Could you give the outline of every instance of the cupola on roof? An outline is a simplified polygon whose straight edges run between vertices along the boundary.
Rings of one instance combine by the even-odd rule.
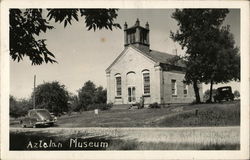
[[[124,28],[124,45],[125,47],[131,45],[132,45],[140,49],[147,50],[149,50],[149,45],[150,47],[149,40],[149,26],[148,21],[145,25],[145,27],[140,26],[140,22],[139,19],[137,19],[134,25],[128,28],[128,26],[126,22],[125,21]]]

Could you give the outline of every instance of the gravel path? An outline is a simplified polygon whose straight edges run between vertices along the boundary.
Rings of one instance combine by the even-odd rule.
[[[228,127],[189,127],[167,128],[10,128],[10,132],[32,132],[33,134],[40,133],[50,134],[48,135],[69,137],[73,135],[77,135],[78,137],[85,138],[100,136],[111,138],[117,138],[125,140],[135,140],[139,142],[153,142],[182,143],[197,143],[208,144],[212,143],[225,144],[232,144],[240,142],[240,126],[230,126]]]

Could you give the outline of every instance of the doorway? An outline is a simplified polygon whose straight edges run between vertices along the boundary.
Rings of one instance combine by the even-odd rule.
[[[135,86],[128,86],[128,101],[129,103],[133,103],[136,102],[135,89],[136,91]]]

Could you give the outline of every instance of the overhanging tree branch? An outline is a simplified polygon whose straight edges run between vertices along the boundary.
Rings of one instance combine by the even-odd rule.
[[[49,21],[53,20],[57,23],[63,23],[65,28],[68,24],[72,24],[72,21],[79,21],[79,17],[85,17],[85,24],[88,30],[104,29],[103,28],[111,30],[114,28],[122,28],[119,24],[114,22],[117,16],[117,9],[47,9],[47,18],[42,16],[44,16],[42,9],[26,9],[22,10],[18,9],[10,9],[9,20],[10,18],[10,33],[9,31],[10,39],[10,55],[13,61],[21,61],[25,56],[29,57],[32,65],[40,65],[45,62],[46,63],[56,63],[55,57],[53,53],[48,50],[44,39],[38,39],[38,36],[42,33],[44,33],[48,30],[54,29],[53,25],[49,25]]]

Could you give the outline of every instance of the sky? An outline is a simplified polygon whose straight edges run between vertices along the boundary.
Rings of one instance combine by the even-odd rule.
[[[74,22],[70,25],[64,28],[63,24],[51,22],[49,23],[56,28],[38,36],[41,39],[46,39],[47,47],[56,57],[58,63],[50,64],[44,64],[36,66],[32,66],[28,58],[24,58],[24,60],[19,63],[10,59],[10,94],[19,99],[24,98],[29,98],[32,92],[34,75],[36,75],[36,85],[42,84],[46,82],[58,81],[63,84],[70,93],[77,94],[77,90],[81,88],[87,80],[91,80],[98,86],[102,85],[105,89],[107,85],[105,70],[124,49],[124,34],[123,29],[104,30],[88,31],[86,27],[85,28],[84,18],[78,22]],[[133,25],[138,17],[140,21],[141,26],[145,26],[146,22],[149,22],[150,34],[150,47],[151,49],[174,54],[173,50],[177,49],[177,54],[182,55],[185,53],[178,44],[174,42],[170,37],[170,30],[175,32],[178,28],[177,23],[171,16],[175,9],[120,9],[118,12],[118,18],[114,21],[123,26],[126,21],[129,27]],[[230,25],[231,32],[234,36],[237,47],[240,47],[240,9],[231,9],[224,22],[223,25]],[[231,85],[234,90],[240,90],[240,83],[236,82],[231,82],[228,84],[223,84],[215,85],[214,88],[224,85]],[[203,85],[203,91],[207,90],[210,87],[207,85]]]

